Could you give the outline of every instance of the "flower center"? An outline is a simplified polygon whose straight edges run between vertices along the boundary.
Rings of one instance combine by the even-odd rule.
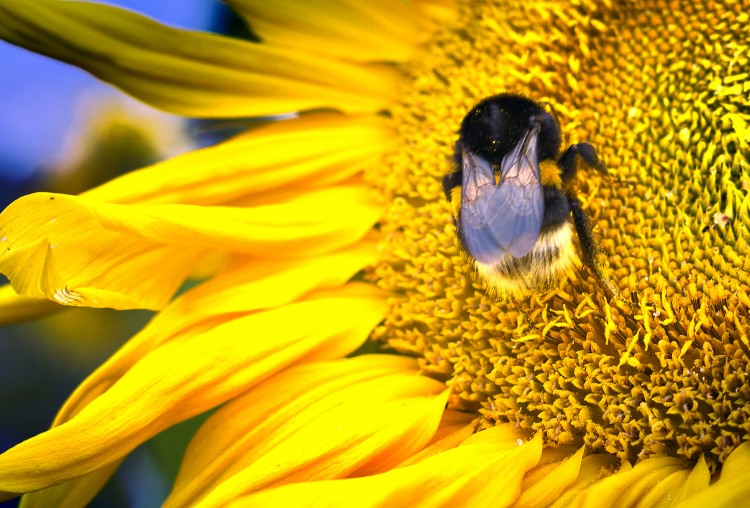
[[[479,411],[484,427],[508,421],[544,435],[548,445],[586,444],[590,451],[611,453],[628,460],[657,455],[677,455],[693,460],[704,454],[713,471],[750,432],[749,315],[750,261],[748,255],[750,161],[750,22],[738,1],[571,2],[466,2],[457,27],[443,29],[421,57],[407,66],[412,85],[391,112],[402,143],[399,150],[369,172],[370,181],[394,199],[381,225],[383,258],[368,276],[394,294],[390,314],[372,335],[399,351],[420,356],[425,372],[446,379],[453,389],[452,406]],[[450,211],[441,189],[441,177],[453,170],[453,149],[461,119],[480,99],[503,92],[518,93],[550,106],[563,130],[563,147],[582,141],[591,142],[615,179],[584,171],[578,173],[578,195],[594,226],[607,276],[622,294],[623,301],[609,300],[592,274],[581,262],[555,290],[516,302],[491,298],[458,248]]]

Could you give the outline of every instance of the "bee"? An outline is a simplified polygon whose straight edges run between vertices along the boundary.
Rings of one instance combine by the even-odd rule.
[[[574,236],[578,238],[581,260],[589,268],[610,296],[617,294],[613,285],[604,277],[597,259],[599,250],[593,234],[591,223],[575,193],[574,184],[577,171],[582,163],[606,175],[606,169],[599,159],[594,148],[588,143],[573,144],[560,154],[561,130],[555,117],[534,101],[519,95],[503,94],[484,99],[468,112],[461,124],[455,155],[457,170],[443,177],[443,189],[452,207],[453,219],[460,245],[473,262],[478,275],[487,282],[489,289],[503,296],[520,295],[547,291],[565,277],[576,255]]]

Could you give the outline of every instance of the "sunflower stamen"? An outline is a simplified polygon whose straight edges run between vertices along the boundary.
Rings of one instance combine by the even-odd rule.
[[[411,353],[440,350],[443,362],[435,366],[425,353],[422,368],[450,379],[458,400],[482,404],[482,427],[508,421],[544,435],[547,445],[584,444],[592,451],[613,453],[625,460],[670,454],[696,461],[704,453],[709,470],[716,471],[733,448],[750,433],[750,391],[737,381],[750,370],[748,346],[750,264],[746,262],[750,171],[748,75],[750,28],[740,3],[668,2],[618,4],[573,0],[561,3],[465,3],[462,18],[476,21],[454,31],[444,30],[422,58],[405,67],[415,82],[391,113],[403,146],[382,165],[368,172],[368,180],[396,199],[383,223],[383,261],[367,275],[380,286],[399,292],[388,318],[374,332],[395,347]],[[460,119],[479,99],[508,90],[551,104],[559,118],[565,143],[588,140],[614,176],[580,175],[577,186],[599,241],[608,276],[621,299],[611,299],[579,262],[567,280],[549,292],[521,301],[500,301],[474,280],[455,239],[449,206],[443,201],[439,178],[452,171],[453,148]],[[453,308],[450,318],[434,322],[429,309]]]

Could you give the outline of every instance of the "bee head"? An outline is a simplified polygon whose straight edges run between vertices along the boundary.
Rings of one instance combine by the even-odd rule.
[[[460,138],[464,148],[484,158],[494,165],[499,164],[506,155],[511,152],[528,130],[540,123],[541,128],[539,133],[537,150],[539,161],[557,158],[561,142],[560,129],[554,117],[533,101],[520,96],[509,94],[502,94],[482,100],[466,115],[461,125]]]

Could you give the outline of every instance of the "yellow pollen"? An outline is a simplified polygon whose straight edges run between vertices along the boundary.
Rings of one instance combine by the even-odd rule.
[[[404,67],[412,82],[391,114],[402,144],[381,164],[368,170],[368,180],[393,200],[380,225],[382,258],[366,277],[393,293],[389,315],[372,336],[402,352],[419,356],[424,371],[447,381],[452,389],[451,407],[477,413],[481,427],[507,421],[545,436],[546,445],[585,444],[589,452],[606,452],[631,461],[663,454],[697,461],[702,454],[715,472],[730,452],[750,436],[749,252],[750,204],[750,24],[742,2],[705,0],[612,2],[573,0],[558,2],[465,2],[455,27],[444,27],[419,58]],[[608,300],[594,276],[577,259],[569,277],[549,292],[513,302],[493,298],[472,276],[472,266],[457,246],[450,208],[441,188],[441,178],[453,169],[453,150],[461,118],[482,98],[504,92],[520,93],[553,108],[563,131],[563,147],[585,140],[594,146],[613,178],[581,170],[576,187],[599,244],[605,273],[622,294],[622,300]]]

